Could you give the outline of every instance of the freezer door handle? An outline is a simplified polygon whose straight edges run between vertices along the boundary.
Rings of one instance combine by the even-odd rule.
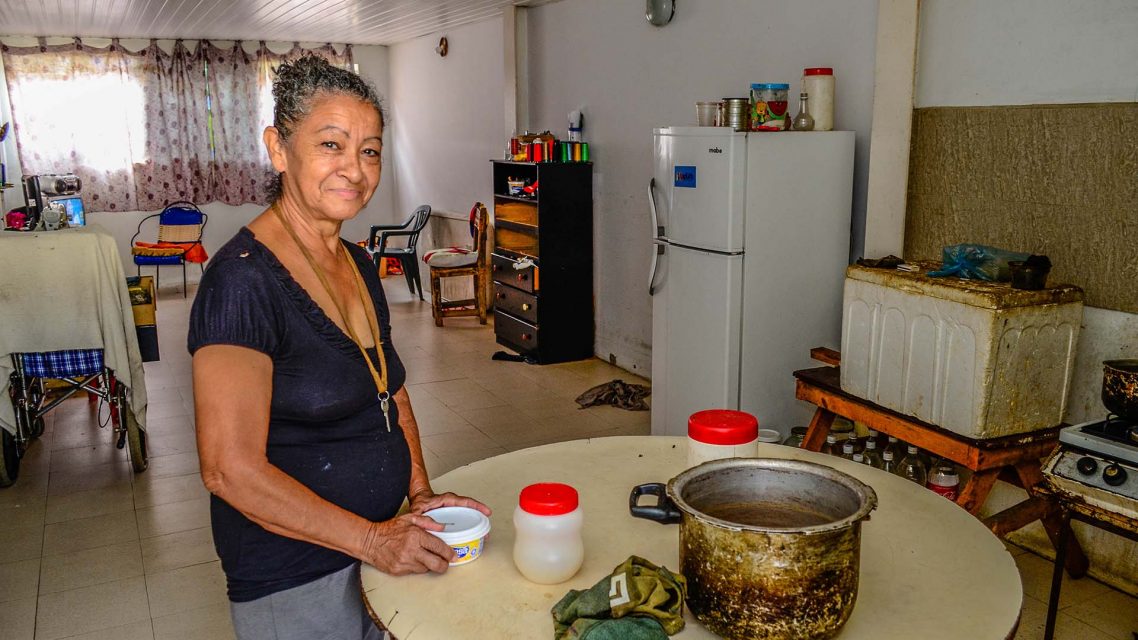
[[[658,269],[659,257],[665,253],[666,241],[657,238],[652,240],[656,248],[653,250],[649,281],[649,295],[654,296],[658,288],[656,285],[656,277]]]
[[[661,238],[666,236],[664,227],[660,223],[655,200],[655,179],[651,178],[648,191],[649,198],[651,221],[654,237]]]

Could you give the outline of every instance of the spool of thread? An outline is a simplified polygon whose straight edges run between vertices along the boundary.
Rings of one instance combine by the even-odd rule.
[[[551,137],[551,139],[546,140],[545,144],[544,155],[545,159],[550,162],[554,161],[555,157],[554,152],[555,141]]]
[[[524,145],[525,147],[525,159],[528,163],[533,161],[533,148],[534,148],[532,143],[528,143]]]
[[[581,162],[588,162],[590,158],[589,148],[589,144],[586,142],[581,143],[582,148],[581,157]]]
[[[531,144],[532,149],[533,161],[536,162],[542,162],[544,153],[544,143],[540,142],[535,142]]]

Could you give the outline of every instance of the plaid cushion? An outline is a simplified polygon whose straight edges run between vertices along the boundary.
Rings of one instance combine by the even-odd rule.
[[[101,374],[104,368],[103,349],[83,349],[81,350],[70,350],[15,354],[21,360],[21,364],[26,374],[33,377],[56,378]]]

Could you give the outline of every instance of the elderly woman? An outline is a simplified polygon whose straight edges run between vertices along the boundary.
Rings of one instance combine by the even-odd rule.
[[[454,552],[429,532],[443,529],[423,512],[452,504],[490,511],[476,500],[432,491],[425,468],[416,422],[405,388],[405,370],[392,342],[388,308],[382,286],[365,252],[339,238],[341,224],[360,213],[380,181],[383,116],[374,88],[354,74],[310,55],[279,68],[274,86],[274,125],[264,130],[264,141],[279,178],[273,203],[217,253],[203,279],[191,313],[188,346],[192,354],[197,436],[203,481],[210,492],[213,536],[227,578],[233,623],[239,639],[380,638],[360,599],[359,562],[364,561],[390,574],[445,572]],[[409,512],[397,516],[404,500],[409,500]]]

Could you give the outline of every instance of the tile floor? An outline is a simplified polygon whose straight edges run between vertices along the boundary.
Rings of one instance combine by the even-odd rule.
[[[82,400],[69,400],[48,416],[45,435],[30,448],[15,486],[0,490],[0,520],[7,525],[0,548],[0,636],[6,640],[93,639],[140,640],[221,640],[232,638],[223,577],[211,543],[207,495],[197,474],[189,358],[184,349],[189,303],[173,290],[162,292],[159,309],[162,362],[148,364],[150,468],[143,474],[132,474],[125,452],[115,449],[95,407]],[[617,377],[636,382],[644,381],[598,360],[546,367],[491,361],[488,356],[496,350],[492,330],[468,318],[448,320],[445,330],[434,327],[428,304],[411,299],[400,280],[387,280],[397,345],[409,371],[408,386],[422,433],[428,469],[434,476],[469,462],[527,446],[583,437],[648,433],[648,415],[607,408],[578,412],[572,398],[589,387]],[[1065,586],[1057,637],[1072,640],[1135,640],[1131,633],[1138,628],[1138,600],[1086,578]],[[1018,638],[1041,638],[1052,563],[1011,546],[1024,580],[1025,600]]]

